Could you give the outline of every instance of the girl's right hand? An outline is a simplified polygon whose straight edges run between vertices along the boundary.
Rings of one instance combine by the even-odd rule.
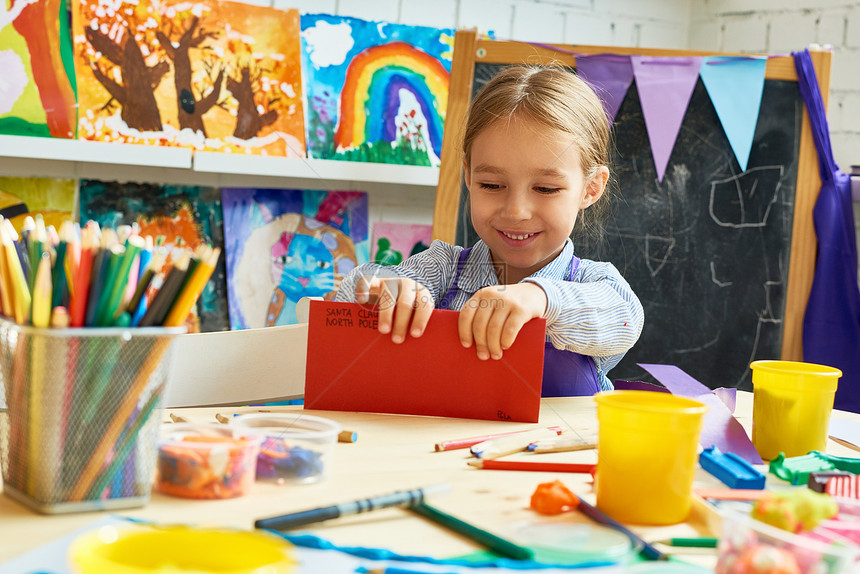
[[[411,336],[418,337],[423,334],[435,305],[432,295],[426,287],[413,279],[400,277],[361,276],[356,284],[355,291],[355,301],[361,304],[374,305],[378,307],[378,331],[383,334],[392,333],[392,341],[397,344],[404,341],[408,330]]]

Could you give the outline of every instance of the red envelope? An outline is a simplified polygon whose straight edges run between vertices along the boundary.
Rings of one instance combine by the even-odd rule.
[[[522,328],[513,346],[505,351],[501,360],[478,360],[474,347],[463,348],[458,338],[458,311],[435,310],[423,335],[418,338],[409,337],[401,344],[392,343],[391,334],[381,335],[377,329],[377,311],[355,303],[312,301],[310,305],[305,391],[305,407],[311,409],[424,415],[537,423],[539,417],[546,319],[533,319]]]

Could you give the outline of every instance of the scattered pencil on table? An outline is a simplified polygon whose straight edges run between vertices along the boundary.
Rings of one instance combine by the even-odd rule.
[[[517,452],[526,450],[528,446],[532,443],[554,437],[558,434],[555,430],[546,428],[532,430],[499,437],[481,442],[470,447],[470,452],[476,457],[489,460]]]
[[[486,441],[498,438],[532,431],[528,430],[525,431],[517,431],[488,435],[443,441],[435,444],[435,451],[439,452],[459,449],[470,448],[473,446]],[[548,427],[558,435],[564,430],[560,427]]]
[[[579,434],[569,433],[558,437],[538,441],[529,445],[526,450],[536,453],[565,452],[595,449],[597,446],[597,438],[596,434],[592,434],[585,436],[580,436]]]
[[[353,443],[357,441],[358,435],[356,431],[342,430],[338,435],[338,442],[345,443]]]
[[[384,495],[322,507],[256,520],[254,526],[259,529],[286,530],[341,517],[389,507],[410,507],[421,503],[429,495],[446,494],[450,492],[450,485],[444,483],[406,491],[399,491]]]
[[[538,462],[514,460],[491,460],[482,459],[478,460],[468,461],[469,465],[479,469],[546,472],[581,473],[588,474],[593,472],[596,466],[595,464],[551,462]]]
[[[413,512],[457,533],[462,535],[480,544],[489,550],[504,557],[519,560],[530,560],[534,558],[534,554],[531,549],[521,546],[442,511],[425,503],[421,503],[408,508]]]
[[[654,541],[652,545],[657,543],[669,546],[676,547],[703,548],[717,548],[719,540],[718,538],[708,537],[696,537],[692,538],[672,538]]]

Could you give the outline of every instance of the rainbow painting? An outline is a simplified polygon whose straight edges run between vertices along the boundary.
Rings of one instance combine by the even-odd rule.
[[[439,166],[448,94],[454,35],[454,30],[394,24],[321,14],[303,14],[301,18],[302,62],[306,100],[306,137],[308,156],[312,158],[432,166]]]

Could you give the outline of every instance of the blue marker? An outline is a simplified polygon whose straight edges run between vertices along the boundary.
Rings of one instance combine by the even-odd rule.
[[[355,501],[262,519],[256,520],[254,526],[259,529],[284,530],[336,518],[394,506],[411,507],[422,503],[427,495],[446,493],[450,492],[450,484],[438,484],[419,489],[401,491],[362,500]]]

